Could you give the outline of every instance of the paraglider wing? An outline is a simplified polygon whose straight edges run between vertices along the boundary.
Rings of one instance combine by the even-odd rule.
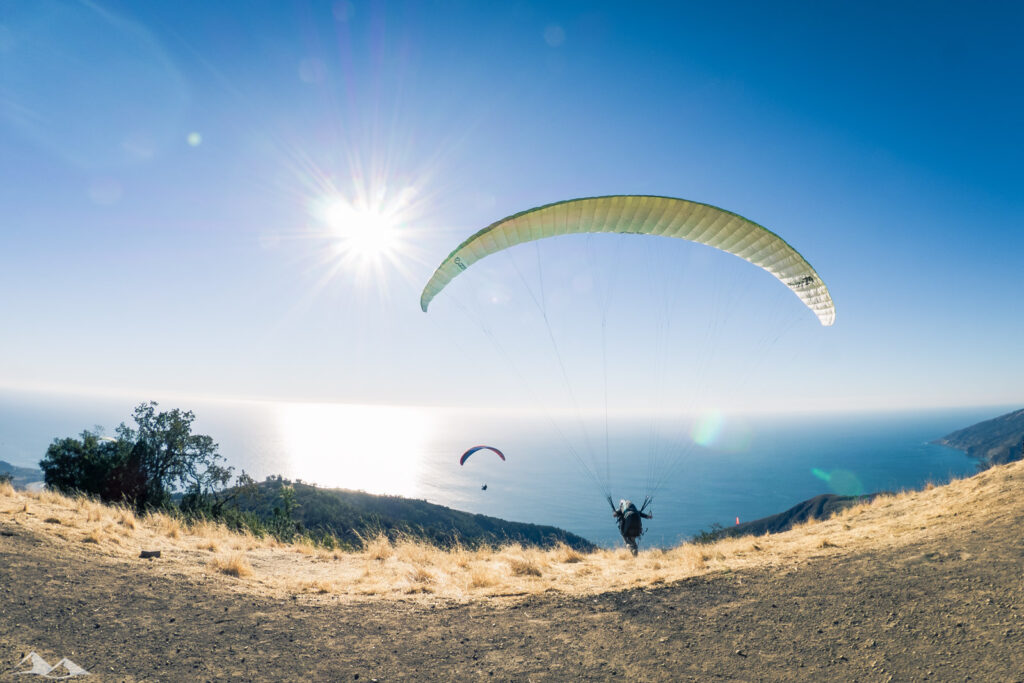
[[[421,308],[425,313],[433,298],[459,273],[486,256],[518,244],[553,236],[578,233],[623,233],[656,235],[687,240],[707,245],[735,255],[769,272],[791,290],[818,318],[822,325],[833,325],[835,309],[827,287],[807,261],[778,235],[743,217],[711,205],[675,198],[638,195],[617,195],[570,200],[547,205],[525,211],[500,220],[473,235],[455,249],[439,266],[426,285],[421,296]]]
[[[460,465],[463,465],[470,456],[480,450],[485,449],[490,450],[497,454],[504,462],[506,459],[502,452],[496,448],[484,445],[478,445],[467,450],[460,458]]]

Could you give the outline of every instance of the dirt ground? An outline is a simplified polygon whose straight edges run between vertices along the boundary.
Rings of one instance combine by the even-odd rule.
[[[917,534],[910,543],[880,543],[876,549],[796,559],[788,566],[722,571],[652,587],[575,597],[552,591],[524,597],[457,602],[385,599],[342,602],[319,601],[308,595],[274,597],[240,590],[230,577],[162,573],[160,560],[134,560],[98,555],[83,544],[73,546],[0,515],[0,680],[36,680],[14,675],[22,658],[33,650],[52,664],[66,656],[93,674],[88,680],[570,680],[588,679],[691,680],[1024,681],[1024,503],[933,534]]]

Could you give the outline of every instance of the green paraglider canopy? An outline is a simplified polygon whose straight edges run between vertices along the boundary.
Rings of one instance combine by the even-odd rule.
[[[421,296],[421,308],[425,312],[433,298],[458,274],[484,257],[518,244],[560,235],[594,233],[619,233],[661,236],[686,240],[707,245],[737,256],[769,272],[791,290],[818,318],[822,325],[833,325],[835,318],[835,309],[827,287],[807,261],[778,235],[739,215],[707,204],[676,198],[639,195],[615,195],[571,200],[546,205],[509,216],[479,231],[461,244],[442,262],[426,285]]]

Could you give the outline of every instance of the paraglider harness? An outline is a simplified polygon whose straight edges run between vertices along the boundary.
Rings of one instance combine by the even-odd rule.
[[[617,509],[610,496],[606,497],[613,511],[613,514],[617,521],[620,532],[627,545],[635,556],[638,552],[636,540],[645,533],[642,523],[643,518],[651,518],[651,515],[644,514],[653,499],[647,495],[639,511],[631,501],[623,500]]]

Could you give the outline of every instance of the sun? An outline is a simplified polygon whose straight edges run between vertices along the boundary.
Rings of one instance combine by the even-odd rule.
[[[328,290],[340,293],[366,295],[375,292],[382,300],[390,298],[396,289],[419,284],[416,269],[424,261],[419,244],[424,231],[425,212],[428,202],[419,183],[387,183],[383,177],[368,180],[362,175],[354,175],[344,187],[339,187],[328,174],[315,170],[308,173],[306,181],[309,186],[301,195],[307,219],[305,226],[297,235],[305,240],[304,256],[309,274],[315,278],[314,292]]]
[[[417,192],[408,186],[400,192],[390,193],[384,190],[373,192],[355,192],[352,197],[335,191],[326,192],[310,202],[311,215],[315,218],[315,226],[310,234],[322,245],[317,251],[316,263],[323,273],[318,286],[325,286],[336,277],[344,277],[363,290],[373,289],[386,295],[390,286],[389,281],[395,276],[411,282],[410,263],[418,259],[414,238],[416,220],[415,203]]]
[[[344,259],[355,261],[357,265],[374,265],[386,260],[393,260],[403,249],[403,241],[396,214],[381,206],[360,206],[354,205],[344,198],[335,198],[326,202],[323,212],[324,220],[336,241],[335,247],[339,256]]]

